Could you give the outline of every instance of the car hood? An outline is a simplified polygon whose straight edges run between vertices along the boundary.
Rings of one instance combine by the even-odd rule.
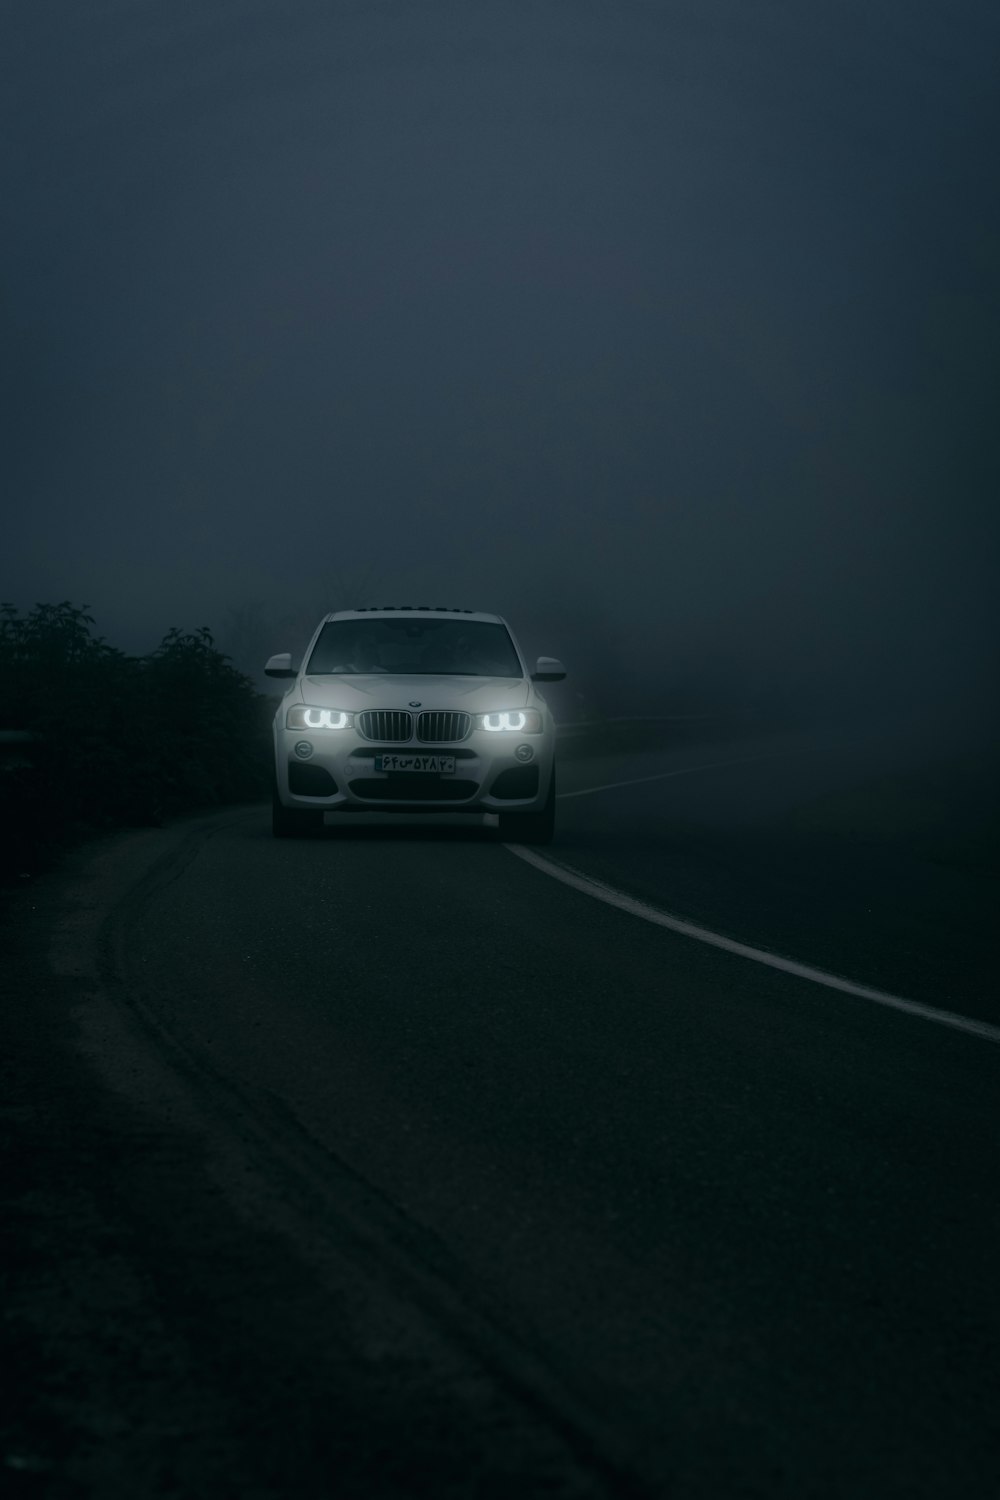
[[[531,700],[531,684],[524,679],[465,677],[449,677],[374,674],[365,676],[307,676],[301,679],[302,702],[319,707],[334,707],[346,711],[360,711],[364,709],[404,709],[414,704],[428,710],[463,710],[469,712],[485,712],[526,706]]]

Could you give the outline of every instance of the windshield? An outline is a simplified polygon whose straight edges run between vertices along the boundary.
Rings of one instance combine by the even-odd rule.
[[[326,622],[311,655],[307,669],[308,675],[361,675],[380,673],[415,675],[463,675],[522,678],[522,669],[508,631],[503,624],[462,620],[405,617],[396,619],[345,620]]]

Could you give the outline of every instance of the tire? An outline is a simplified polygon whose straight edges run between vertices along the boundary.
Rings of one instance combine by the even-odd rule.
[[[323,828],[323,812],[316,810],[287,809],[281,802],[275,789],[272,796],[272,833],[275,838],[296,838],[312,836]]]
[[[555,826],[555,770],[553,767],[546,804],[538,812],[520,812],[500,813],[498,834],[502,841],[544,846],[552,842]]]

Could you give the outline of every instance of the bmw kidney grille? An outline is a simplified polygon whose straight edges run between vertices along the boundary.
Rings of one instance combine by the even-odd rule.
[[[358,717],[357,722],[360,733],[364,738],[384,742],[404,742],[410,739],[412,732],[412,715],[404,711],[364,711]]]
[[[471,717],[468,713],[441,711],[437,712],[424,712],[419,715],[417,729],[417,738],[422,742],[445,743],[460,741],[467,737],[471,729]]]

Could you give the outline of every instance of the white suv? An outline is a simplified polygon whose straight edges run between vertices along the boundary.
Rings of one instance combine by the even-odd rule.
[[[269,677],[292,679],[274,718],[274,836],[288,838],[318,829],[326,812],[449,813],[498,813],[501,837],[526,843],[548,843],[553,836],[555,799],[554,722],[537,683],[562,680],[566,672],[559,661],[541,656],[532,674],[505,621],[497,615],[442,607],[384,606],[335,612],[321,620],[298,669],[288,654],[272,656],[264,669]]]

